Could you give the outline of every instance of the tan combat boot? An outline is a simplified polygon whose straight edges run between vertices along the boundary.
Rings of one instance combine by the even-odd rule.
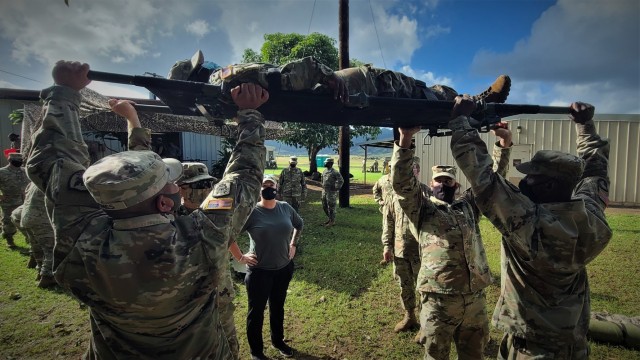
[[[481,93],[472,97],[475,101],[483,100],[488,103],[504,103],[509,95],[511,83],[510,77],[506,75],[500,75],[488,89]]]
[[[422,345],[426,342],[426,338],[423,334],[422,329],[420,329],[414,338],[414,342],[417,344]]]
[[[326,227],[333,227],[331,226],[335,225],[335,221],[331,220],[324,225]]]
[[[418,324],[418,323],[413,312],[414,311],[406,311],[404,317],[399,323],[397,323],[394,329],[394,332],[408,331]]]
[[[54,277],[50,275],[44,275],[43,277],[42,275],[37,286],[40,288],[50,288],[54,287],[58,285]]]

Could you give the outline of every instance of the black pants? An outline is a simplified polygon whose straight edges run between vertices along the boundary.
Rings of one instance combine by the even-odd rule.
[[[284,317],[284,306],[288,287],[293,275],[294,269],[294,264],[292,260],[288,265],[279,270],[250,269],[245,276],[245,282],[248,298],[248,310],[246,327],[249,346],[253,355],[258,355],[263,354],[263,346],[262,332],[264,317],[264,313],[267,302],[269,300],[271,342],[275,345],[281,345],[284,341],[284,329],[283,325]]]

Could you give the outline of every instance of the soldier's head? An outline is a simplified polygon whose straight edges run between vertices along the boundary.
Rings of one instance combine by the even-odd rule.
[[[179,189],[176,182],[182,174],[182,165],[177,159],[163,159],[153,151],[126,151],[104,157],[86,169],[83,175],[82,182],[97,203],[113,218],[124,218],[159,213],[173,213],[181,204]]]
[[[324,163],[324,167],[328,168],[332,168],[334,163],[334,160],[332,158],[328,158],[326,159],[325,159]]]
[[[456,169],[454,166],[446,165],[436,165],[432,167],[432,176],[431,187],[434,197],[447,203],[451,203],[455,200],[456,192],[459,186],[456,180]]]
[[[261,198],[264,200],[275,200],[277,193],[277,181],[274,176],[270,174],[267,174],[263,177],[261,193]]]
[[[291,156],[289,160],[289,164],[292,168],[297,166],[297,164],[298,160],[296,156]]]
[[[15,153],[10,153],[8,156],[8,160],[11,165],[11,166],[18,167],[18,168],[22,166],[23,162],[23,157],[21,153],[13,152]]]
[[[207,166],[205,164],[197,162],[182,162],[183,174],[177,183],[180,188],[180,194],[186,207],[190,209],[195,209],[202,203],[211,191],[212,187],[218,180],[209,174]]]
[[[562,202],[571,200],[573,190],[582,176],[584,170],[585,164],[584,160],[574,155],[552,150],[541,150],[536,153],[530,161],[516,165],[516,169],[526,175],[519,183],[519,187],[523,194],[536,203]]]
[[[420,161],[419,157],[413,157],[412,162],[412,169],[414,176],[418,179],[419,179],[420,171]]]

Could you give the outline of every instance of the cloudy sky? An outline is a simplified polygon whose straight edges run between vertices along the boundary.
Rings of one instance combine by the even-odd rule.
[[[563,105],[579,99],[594,104],[598,113],[640,113],[640,0],[424,0],[350,0],[350,57],[402,72],[424,80],[429,84],[441,83],[452,86],[460,92],[474,94],[483,90],[500,74],[509,74],[514,82],[508,102],[547,105]],[[320,32],[337,39],[338,0],[134,0],[69,0],[69,8],[60,0],[0,0],[0,87],[38,89],[51,85],[50,69],[57,59],[86,61],[96,70],[129,74],[157,73],[165,75],[176,60],[187,58],[200,48],[207,59],[223,65],[240,61],[244,48],[259,50],[266,32],[301,33]],[[147,97],[143,89],[94,82],[90,87],[107,95]]]

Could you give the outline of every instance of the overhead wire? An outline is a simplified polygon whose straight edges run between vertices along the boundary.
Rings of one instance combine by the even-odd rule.
[[[369,5],[371,13],[373,25],[374,25],[374,28],[376,35],[379,47],[380,53],[382,60],[384,69],[385,68],[387,68],[386,63],[384,58],[380,40],[378,32],[374,14],[373,13],[372,5],[371,4],[371,0],[369,0]]]
[[[0,68],[0,72],[6,73],[14,76],[22,78],[36,82],[40,83],[44,83],[43,82],[18,74],[14,73],[1,69]]]

